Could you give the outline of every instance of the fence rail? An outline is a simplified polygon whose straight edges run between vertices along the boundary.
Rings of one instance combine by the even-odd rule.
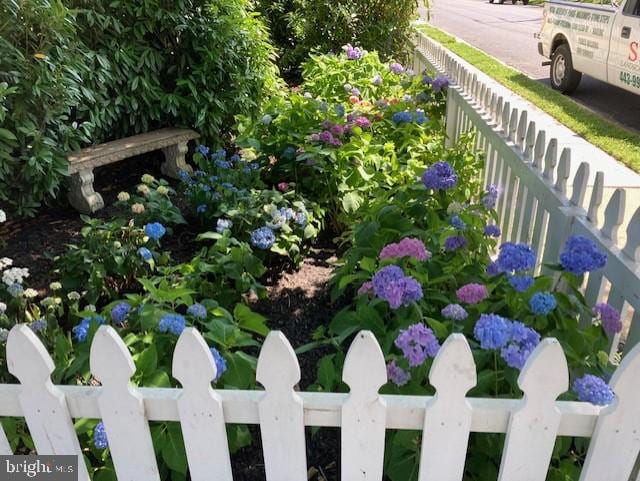
[[[419,71],[427,67],[447,76],[451,83],[448,93],[446,125],[448,143],[453,144],[465,133],[473,131],[476,135],[476,145],[486,156],[483,178],[486,185],[496,184],[502,192],[497,207],[502,232],[501,241],[530,243],[540,261],[538,270],[546,271],[545,264],[557,262],[563,244],[568,237],[576,234],[591,238],[609,257],[605,268],[586,276],[584,291],[586,302],[592,306],[598,302],[607,302],[621,311],[628,327],[622,353],[628,353],[640,340],[640,206],[629,206],[636,209],[628,223],[624,225],[627,191],[617,187],[604,209],[604,220],[599,228],[605,181],[603,171],[590,176],[591,166],[609,162],[594,146],[590,151],[581,141],[580,156],[590,162],[581,161],[577,169],[572,170],[574,135],[569,138],[564,130],[556,129],[554,121],[430,38],[419,33],[414,56],[414,70]],[[613,358],[620,347],[621,333],[610,339],[610,353]],[[589,179],[593,179],[590,199],[586,201]],[[580,321],[583,325],[592,320],[585,314]],[[618,234],[624,228],[624,239]]]
[[[173,374],[183,388],[147,388],[133,386],[130,381],[136,369],[125,344],[111,326],[101,326],[94,337],[90,353],[91,372],[102,386],[55,386],[49,378],[55,366],[40,339],[24,324],[11,329],[7,342],[7,361],[10,372],[19,379],[21,385],[0,385],[0,417],[24,416],[39,454],[77,454],[83,459],[73,423],[73,418],[94,418],[103,420],[116,473],[120,481],[155,481],[160,480],[148,421],[180,421],[192,481],[232,480],[225,423],[260,424],[267,481],[299,481],[307,478],[304,426],[341,427],[341,480],[382,480],[386,429],[424,430],[419,479],[423,481],[461,481],[470,432],[506,433],[499,480],[544,481],[557,436],[592,437],[580,481],[628,481],[640,448],[640,389],[640,346],[626,356],[609,383],[618,397],[610,407],[602,408],[586,403],[555,400],[570,387],[567,361],[557,340],[544,339],[529,358],[517,381],[524,394],[522,399],[466,398],[467,392],[476,386],[476,367],[467,340],[460,334],[452,334],[441,347],[428,376],[437,393],[433,396],[402,396],[377,394],[387,379],[383,354],[373,334],[364,330],[355,337],[344,362],[343,379],[350,388],[349,394],[295,392],[301,373],[295,353],[286,338],[279,332],[270,333],[261,350],[257,367],[257,379],[264,387],[263,391],[212,390],[211,383],[216,374],[215,362],[202,336],[193,328],[186,328],[179,338],[173,356]],[[12,454],[4,432],[0,428],[0,454]],[[80,462],[80,480],[89,480],[86,466]]]

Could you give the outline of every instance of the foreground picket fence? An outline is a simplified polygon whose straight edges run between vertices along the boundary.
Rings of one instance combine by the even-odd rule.
[[[26,325],[16,325],[9,334],[6,353],[9,370],[20,381],[20,385],[0,385],[0,416],[25,417],[38,454],[82,454],[73,424],[74,417],[103,419],[116,472],[120,481],[159,481],[159,476],[148,421],[178,421],[181,425],[192,481],[228,481],[233,479],[224,423],[260,424],[267,481],[306,481],[305,426],[341,427],[341,480],[382,480],[385,429],[423,430],[419,481],[461,481],[470,432],[506,433],[499,481],[544,481],[557,436],[592,437],[580,481],[629,481],[640,446],[640,347],[627,354],[609,383],[618,397],[610,407],[601,408],[585,403],[555,400],[570,387],[566,358],[557,340],[549,338],[542,341],[528,360],[517,381],[524,394],[522,399],[466,398],[467,392],[476,385],[476,368],[466,337],[453,333],[442,346],[428,376],[437,392],[435,396],[378,395],[378,391],[387,381],[385,359],[373,334],[365,330],[356,335],[345,360],[343,379],[350,388],[349,394],[300,392],[294,390],[302,375],[295,353],[282,332],[270,332],[260,352],[256,378],[265,391],[213,390],[211,384],[217,371],[206,342],[195,328],[187,328],[179,338],[173,356],[173,375],[183,388],[135,388],[129,381],[135,372],[133,360],[122,339],[111,326],[101,326],[91,342],[90,370],[102,386],[56,386],[49,380],[55,365],[39,339]],[[4,431],[0,428],[0,454],[11,454]],[[88,480],[87,469],[81,462],[80,481]]]
[[[571,148],[558,149],[558,144],[570,144],[569,140],[560,138],[562,133],[538,129],[537,124],[554,125],[543,112],[526,110],[524,101],[430,38],[419,34],[414,57],[414,67],[417,73],[427,67],[447,76],[451,83],[448,93],[446,126],[448,143],[453,144],[465,133],[475,131],[477,147],[485,153],[486,161],[482,175],[485,185],[495,184],[502,190],[497,207],[502,235],[501,241],[522,242],[530,244],[540,259],[538,270],[546,270],[542,264],[557,262],[564,242],[571,235],[581,235],[591,239],[609,256],[606,267],[588,275],[584,288],[585,300],[592,306],[599,302],[607,302],[621,311],[623,318],[631,321],[623,353],[629,352],[640,340],[640,205],[625,228],[626,241],[622,249],[618,248],[619,233],[625,213],[627,191],[617,188],[604,210],[604,220],[600,228],[599,211],[603,200],[604,174],[597,171],[589,201],[585,203],[590,165],[583,161],[570,181],[572,154]],[[620,339],[619,334],[611,339],[611,355],[616,354]],[[592,164],[598,165],[600,153],[593,148]],[[583,325],[592,321],[586,314],[580,321]]]

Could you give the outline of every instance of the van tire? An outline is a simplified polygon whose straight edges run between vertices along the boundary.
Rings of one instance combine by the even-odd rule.
[[[571,52],[568,44],[561,44],[554,50],[551,61],[550,70],[550,82],[552,88],[566,94],[570,94],[574,92],[578,86],[582,77],[582,73],[574,70],[572,60]]]

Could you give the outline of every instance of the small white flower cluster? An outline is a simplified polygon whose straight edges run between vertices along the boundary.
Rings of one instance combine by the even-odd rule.
[[[6,213],[1,209],[0,210],[0,223],[5,223],[7,219]]]
[[[7,307],[6,303],[2,302],[0,302],[0,315],[2,315],[6,313]]]
[[[0,258],[0,271],[12,266],[13,262],[13,260],[7,257],[2,257],[4,258]]]
[[[25,278],[29,277],[29,272],[27,268],[12,267],[4,271],[2,277],[2,281],[8,286],[15,284],[22,284]]]

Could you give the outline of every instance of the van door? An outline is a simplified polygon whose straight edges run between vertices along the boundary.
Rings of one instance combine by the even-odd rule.
[[[610,83],[640,95],[640,0],[627,0],[624,10],[616,16],[612,33],[608,66],[608,78]]]

